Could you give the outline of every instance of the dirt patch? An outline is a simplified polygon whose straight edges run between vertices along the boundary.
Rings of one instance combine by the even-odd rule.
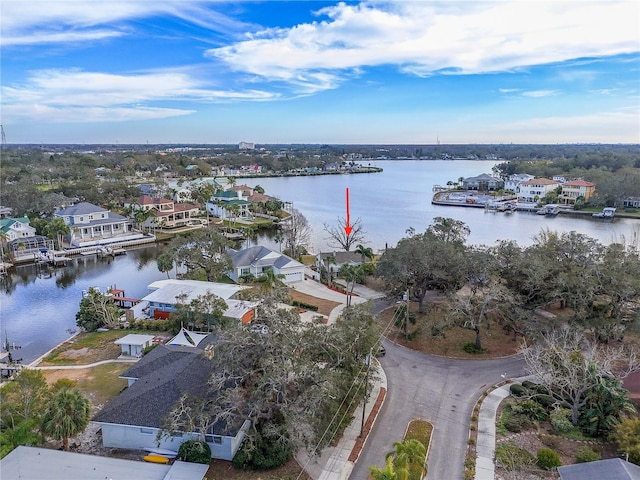
[[[295,459],[291,460],[278,468],[266,471],[258,471],[254,472],[241,470],[236,469],[231,462],[220,460],[216,460],[212,461],[205,477],[210,480],[312,480],[312,477],[305,473],[302,468]]]
[[[337,302],[323,299],[302,293],[293,289],[290,289],[290,295],[292,300],[311,305],[317,306],[318,308],[317,313],[324,315],[329,316],[332,310],[341,304]]]
[[[75,359],[81,358],[85,356],[89,353],[89,349],[86,347],[78,349],[72,349],[62,352],[58,355],[58,358],[62,358]]]
[[[409,340],[405,338],[404,330],[393,325],[393,318],[396,306],[388,308],[379,315],[386,337],[390,340],[413,350],[436,355],[457,358],[496,358],[508,356],[517,353],[521,341],[521,337],[514,338],[512,334],[507,332],[499,325],[491,322],[489,328],[483,327],[481,333],[482,347],[486,350],[481,353],[468,353],[463,350],[464,344],[475,341],[475,331],[458,327],[447,329],[442,336],[434,337],[431,333],[431,323],[440,321],[438,317],[441,313],[438,308],[432,308],[430,312],[423,314],[418,313],[418,303],[410,303],[410,310],[417,316],[415,325],[410,324],[409,331]]]

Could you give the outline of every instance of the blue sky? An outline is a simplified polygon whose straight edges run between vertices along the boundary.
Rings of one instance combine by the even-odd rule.
[[[1,120],[9,143],[231,143],[248,140],[257,143],[440,143],[640,143],[640,1],[619,1],[544,0],[518,1],[383,1],[349,2],[174,0],[107,0],[57,1],[1,0]]]

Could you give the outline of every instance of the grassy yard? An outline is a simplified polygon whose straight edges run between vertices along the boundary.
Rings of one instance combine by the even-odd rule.
[[[118,378],[120,374],[132,366],[130,363],[111,363],[84,369],[44,370],[42,371],[49,385],[60,379],[68,379],[74,381],[81,392],[90,400],[93,405],[102,405],[119,394],[127,384],[126,380]]]
[[[89,364],[103,360],[114,359],[120,355],[121,347],[113,343],[114,341],[128,334],[137,333],[161,336],[171,338],[167,332],[160,332],[144,330],[112,330],[104,332],[86,332],[80,333],[59,346],[39,364],[43,366],[68,365],[84,365]]]

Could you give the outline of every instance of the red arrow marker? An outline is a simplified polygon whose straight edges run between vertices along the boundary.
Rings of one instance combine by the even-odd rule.
[[[346,188],[346,224],[344,228],[347,238],[352,232],[352,228],[350,225],[350,217],[349,196],[349,190],[350,189]]]

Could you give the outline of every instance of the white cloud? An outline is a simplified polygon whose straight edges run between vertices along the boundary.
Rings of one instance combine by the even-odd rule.
[[[369,66],[394,65],[402,71],[425,77],[436,72],[463,74],[509,71],[523,67],[589,57],[605,56],[638,51],[640,36],[638,25],[640,4],[635,0],[607,1],[589,2],[563,1],[413,2],[363,2],[357,5],[340,4],[321,9],[318,21],[297,25],[291,28],[275,28],[256,32],[246,40],[208,51],[207,56],[225,61],[233,70],[254,74],[269,80],[302,83],[308,88],[320,90],[333,87],[339,83],[339,75]],[[316,82],[311,76],[320,72],[333,75],[332,83]]]
[[[138,0],[3,0],[0,24],[2,28],[2,36],[0,40],[2,46],[48,43],[62,43],[97,40],[130,34],[132,29],[125,24],[129,20],[165,15],[180,18],[187,22],[205,28],[227,33],[236,32],[247,27],[247,25],[206,7],[220,0],[160,0],[156,1]]]
[[[170,72],[122,75],[74,70],[43,70],[34,72],[24,85],[2,86],[3,120],[7,123],[14,123],[20,119],[35,119],[56,122],[88,122],[159,118],[186,115],[196,111],[191,109],[167,108],[149,104],[161,102],[224,102],[238,100],[262,100],[273,99],[275,95],[258,90],[229,91],[207,88],[185,73]]]
[[[537,98],[552,96],[553,96],[559,93],[555,90],[534,90],[530,91],[524,91],[521,95],[526,97]]]

